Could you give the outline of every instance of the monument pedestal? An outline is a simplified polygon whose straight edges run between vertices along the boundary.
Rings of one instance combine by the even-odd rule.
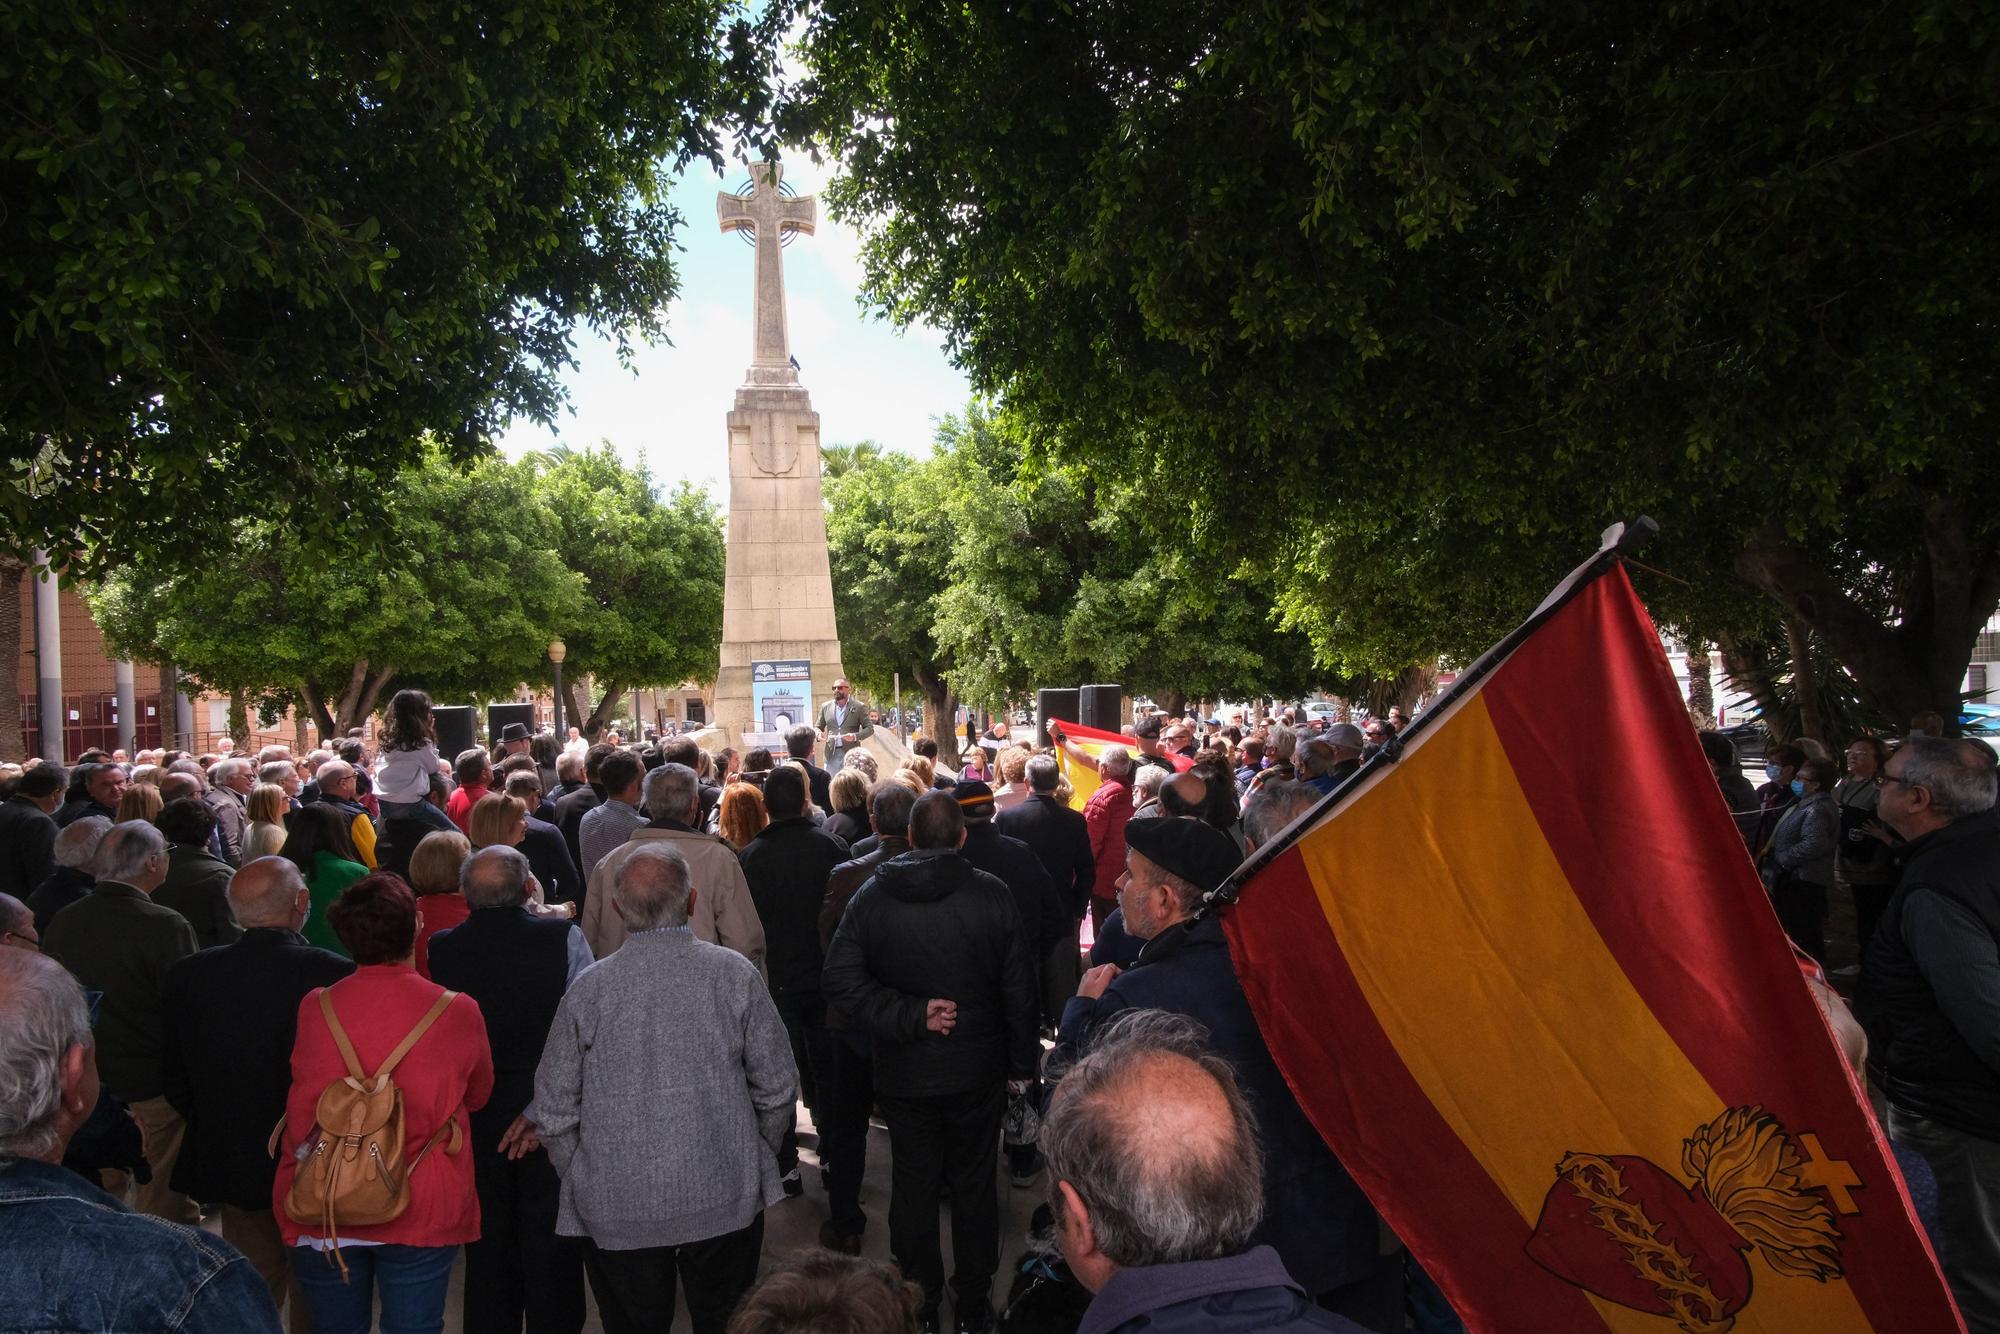
[[[762,660],[805,660],[811,663],[811,720],[832,694],[832,683],[843,674],[831,584],[821,485],[819,418],[790,366],[782,371],[793,383],[755,383],[756,379],[778,379],[778,375],[757,375],[737,391],[735,409],[728,414],[730,477],[723,629],[716,697],[715,746],[741,746],[743,733],[764,730],[752,707],[751,664]]]

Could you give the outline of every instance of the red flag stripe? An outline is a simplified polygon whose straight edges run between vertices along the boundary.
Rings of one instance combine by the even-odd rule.
[[[1514,654],[1481,689],[1485,705],[1543,833],[1590,919],[1648,1007],[1717,1094],[1730,1106],[1761,1102],[1794,1134],[1815,1133],[1831,1157],[1849,1161],[1866,1183],[1853,1194],[1862,1212],[1839,1216],[1849,1285],[1877,1330],[1927,1331],[1957,1328],[1939,1284],[1909,1281],[1934,1265],[1877,1125],[1841,1061],[1816,1052],[1778,1071],[1768,1061],[1770,1031],[1825,1033],[1824,1020],[1790,962],[1790,951],[1690,728],[1681,724],[1680,699],[1649,619],[1621,568],[1599,579]],[[1645,883],[1605,883],[1606,867],[1646,867]],[[1577,767],[1590,766],[1590,806],[1578,802]],[[1550,708],[1548,701],[1586,697],[1590,708]]]
[[[1359,1181],[1391,1179],[1397,1183],[1395,1199],[1376,1201],[1393,1229],[1419,1255],[1449,1250],[1460,1258],[1460,1273],[1482,1282],[1480,1308],[1505,1316],[1498,1330],[1596,1331],[1608,1328],[1587,1293],[1526,1261],[1521,1252],[1533,1227],[1494,1183],[1408,1072],[1357,983],[1321,909],[1300,852],[1294,847],[1259,872],[1244,894],[1259,896],[1254,916],[1228,910],[1225,921],[1234,961],[1261,1027],[1311,1036],[1313,1046],[1281,1056],[1280,1066],[1303,1108]],[[1347,1082],[1349,1071],[1364,1083],[1369,1119],[1365,1128],[1355,1119]],[[1470,1308],[1470,1295],[1453,1292],[1451,1276],[1438,1273],[1439,1284],[1457,1307]]]

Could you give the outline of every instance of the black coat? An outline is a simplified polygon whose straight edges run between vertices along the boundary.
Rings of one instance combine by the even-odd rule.
[[[1002,880],[1012,894],[1035,959],[1043,959],[1056,941],[1074,926],[1074,920],[1044,866],[1029,845],[999,833],[989,821],[968,822],[962,854],[975,866]]]
[[[89,816],[100,816],[108,820],[116,822],[116,813],[114,809],[105,806],[86,794],[67,801],[54,816],[54,823],[60,828],[65,828],[76,820]]]
[[[59,911],[85,897],[95,883],[92,875],[80,869],[58,866],[24,901],[32,913],[38,934],[46,934],[49,924]]]
[[[795,817],[774,822],[758,833],[738,854],[766,939],[766,961],[770,990],[775,995],[820,991],[823,955],[818,932],[818,917],[833,868],[850,858],[847,844],[813,825],[808,817]]]
[[[1002,834],[1027,844],[1035,853],[1054,882],[1073,919],[1080,919],[1088,910],[1096,879],[1096,864],[1084,815],[1049,796],[1031,794],[1026,800],[997,814],[994,827]]]
[[[555,822],[568,845],[573,863],[580,867],[582,863],[580,851],[580,825],[585,814],[605,801],[601,788],[593,786],[585,786],[560,799],[556,804],[557,818]]]
[[[1972,919],[1966,934],[1983,928],[1985,952],[2000,941],[2000,811],[1987,811],[1955,822],[1907,844],[1900,881],[1870,942],[1862,973],[1859,1014],[1869,1036],[1869,1070],[1891,1105],[1967,1135],[2000,1141],[2000,1070],[1981,1054],[1990,1047],[1991,1033],[1975,1033],[1976,1047],[1940,1003],[1937,983],[1963,980],[1934,976],[1944,960],[1919,958],[1904,935],[1904,914],[1913,895],[1935,894]]]
[[[851,900],[881,864],[911,849],[906,837],[891,836],[872,851],[835,867],[830,877],[819,914],[819,932],[822,948],[829,946]],[[829,1006],[825,1014],[826,1028],[844,1030],[850,1026],[837,1007]]]
[[[270,1209],[275,1165],[265,1150],[270,1132],[285,1113],[298,1008],[306,994],[351,974],[353,962],[308,944],[300,934],[279,928],[256,928],[229,946],[202,951],[169,967],[162,987],[166,1025],[163,1079],[165,1096],[189,1122],[170,1185],[200,1201],[262,1211]]]
[[[547,903],[574,902],[581,906],[585,896],[584,881],[558,827],[530,815],[526,820],[526,835],[517,850],[527,858],[532,872],[543,889]]]
[[[830,789],[831,773],[808,758],[792,757],[800,759],[807,769],[811,801],[823,811],[831,811]]]
[[[874,1039],[875,1091],[892,1096],[921,1097],[984,1090],[1011,1078],[1032,1078],[1039,1053],[1037,995],[1030,946],[1006,886],[950,849],[908,852],[881,864],[848,904],[828,951],[823,980],[828,1003]],[[948,1036],[930,1032],[925,1021],[930,999],[954,1000],[958,1022]]]
[[[872,826],[866,814],[857,815],[849,812],[836,811],[829,814],[822,828],[824,832],[831,834],[852,846],[871,834]]]
[[[473,909],[464,922],[430,937],[428,961],[432,980],[475,999],[485,1022],[494,1068],[494,1086],[486,1105],[469,1117],[476,1148],[492,1151],[511,1122],[526,1109],[533,1096],[535,1072],[551,1025],[567,985],[570,923],[562,919],[537,917],[522,906]]]
[[[58,830],[55,821],[32,800],[18,795],[0,803],[0,891],[23,900],[55,871],[54,845]]]

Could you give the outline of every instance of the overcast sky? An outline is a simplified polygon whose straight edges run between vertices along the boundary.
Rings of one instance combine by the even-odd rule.
[[[681,292],[667,313],[671,344],[639,349],[630,370],[620,364],[613,344],[580,328],[576,337],[579,366],[566,377],[572,411],[558,418],[555,430],[522,420],[500,437],[499,446],[511,457],[562,441],[579,448],[607,439],[629,463],[645,462],[663,484],[686,478],[710,489],[718,503],[726,503],[725,418],[750,358],[754,248],[716,225],[715,194],[748,181],[748,170],[738,165],[725,179],[699,163],[674,186],[672,198],[685,219],[678,234]],[[925,329],[900,334],[882,320],[864,316],[856,301],[861,278],[858,236],[828,219],[822,205],[815,235],[797,237],[784,254],[792,350],[821,421],[823,444],[872,441],[910,452],[927,451],[938,416],[962,412],[970,391],[963,376],[947,362],[937,335]],[[802,157],[786,163],[786,180],[804,194],[817,190],[829,170]]]

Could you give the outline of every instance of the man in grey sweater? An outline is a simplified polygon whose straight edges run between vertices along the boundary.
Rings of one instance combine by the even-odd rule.
[[[632,849],[610,887],[629,934],[620,950],[577,976],[558,1009],[537,1070],[535,1100],[527,1115],[562,1178],[558,1232],[585,1238],[585,1265],[608,1334],[671,1330],[678,1270],[696,1334],[721,1333],[734,1306],[755,1280],[763,1232],[762,1209],[783,1197],[775,1155],[796,1100],[797,1074],[786,1032],[756,966],[733,950],[698,940],[687,923],[695,894],[687,862],[670,843]]]

